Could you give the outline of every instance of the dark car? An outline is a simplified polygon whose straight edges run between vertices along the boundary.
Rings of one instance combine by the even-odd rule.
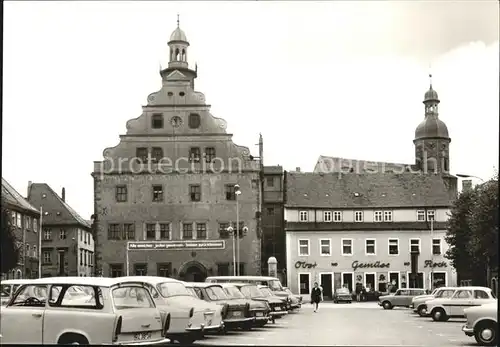
[[[240,328],[244,330],[251,330],[254,321],[254,317],[250,315],[250,303],[245,299],[237,299],[229,298],[220,284],[212,283],[185,283],[186,287],[192,287],[197,296],[202,300],[215,303],[223,306],[222,317],[226,330],[234,330]]]
[[[352,295],[348,288],[340,288],[335,291],[333,298],[334,303],[346,302],[347,303],[352,303]]]
[[[245,298],[259,301],[263,301],[267,302],[270,307],[269,317],[274,324],[276,318],[280,318],[288,313],[287,308],[282,299],[274,297],[266,297],[259,289],[256,284],[246,283],[230,283],[238,288]]]
[[[261,293],[267,298],[271,297],[276,298],[281,300],[285,306],[287,311],[290,311],[291,309],[291,302],[289,298],[287,297],[280,297],[276,295],[275,294],[268,286],[263,285],[259,285],[257,286]]]
[[[245,297],[238,288],[231,283],[225,283],[221,285],[229,298],[234,299],[241,300],[243,299],[250,303],[250,316],[254,317],[254,326],[261,327],[266,325],[270,318],[269,314],[271,310],[269,305],[266,301],[254,300],[245,298]]]

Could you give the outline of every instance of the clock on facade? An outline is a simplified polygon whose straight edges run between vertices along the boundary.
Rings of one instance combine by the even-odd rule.
[[[172,117],[170,122],[173,127],[177,128],[182,125],[182,121],[181,117],[177,116],[173,116],[175,117]]]

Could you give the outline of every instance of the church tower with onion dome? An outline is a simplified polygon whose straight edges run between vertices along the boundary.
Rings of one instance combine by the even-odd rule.
[[[448,174],[450,170],[449,165],[449,146],[451,141],[446,124],[439,118],[438,106],[440,102],[437,92],[434,90],[431,81],[429,89],[425,94],[423,102],[425,106],[425,119],[416,127],[414,140],[415,150],[415,158],[417,168],[425,173],[444,174]]]

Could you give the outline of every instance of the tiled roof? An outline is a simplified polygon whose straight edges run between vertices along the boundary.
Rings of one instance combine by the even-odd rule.
[[[427,206],[440,207],[449,207],[456,196],[456,177],[452,176],[444,178],[438,175],[424,175],[412,173],[395,174],[387,173],[383,174],[373,173],[358,174],[352,173],[345,174],[337,173],[330,174],[312,173],[287,173],[286,180],[286,199],[285,206],[290,207],[344,208],[407,207],[423,207]]]
[[[30,186],[28,200],[37,206],[42,206],[43,210],[43,221],[44,225],[74,224],[78,224],[83,227],[90,228],[90,224],[84,219],[65,202],[59,196],[48,184],[42,183],[34,183]]]
[[[358,173],[358,174],[378,172],[379,173],[388,172],[399,173],[403,173],[407,167],[412,167],[412,164],[382,162],[362,160],[342,158],[338,157],[322,156],[321,154],[316,164],[314,170],[315,173],[328,173],[339,172],[348,173],[352,167],[353,173]]]
[[[2,197],[6,198],[6,203],[17,207],[23,210],[39,214],[41,212],[34,207],[23,197],[18,193],[2,176]]]

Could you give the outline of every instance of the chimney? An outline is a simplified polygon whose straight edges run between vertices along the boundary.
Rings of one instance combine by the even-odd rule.
[[[28,181],[27,194],[27,198],[29,198],[31,185],[32,185],[32,181]]]
[[[62,191],[62,199],[65,203],[65,189],[63,186]]]
[[[463,180],[462,183],[462,191],[468,191],[472,190],[472,180]]]
[[[296,167],[296,172],[300,173],[301,171],[300,172],[300,167]]]

